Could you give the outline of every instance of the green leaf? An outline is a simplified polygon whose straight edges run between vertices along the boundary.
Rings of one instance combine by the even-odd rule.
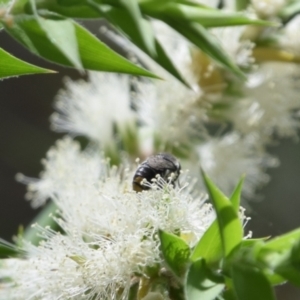
[[[287,256],[283,256],[286,258],[275,268],[275,272],[285,278],[291,283],[298,287],[300,287],[300,240],[296,241],[290,250],[291,251],[288,251],[289,255]]]
[[[243,237],[243,230],[241,222],[238,217],[238,215],[234,207],[230,201],[214,184],[202,170],[202,175],[207,189],[211,200],[216,212],[219,229],[222,245],[223,257],[227,257],[234,248],[239,245]]]
[[[70,20],[67,19],[63,20],[49,20],[42,18],[38,17],[37,19],[41,27],[46,34],[48,38],[55,46],[69,61],[72,65],[78,69],[82,70],[83,68],[80,57],[77,41],[74,23]]]
[[[208,9],[200,7],[179,4],[174,2],[166,5],[160,8],[155,7],[151,10],[152,9],[144,9],[143,12],[153,17],[158,18],[164,20],[164,18],[170,18],[177,21],[188,22],[195,22],[205,27],[212,27],[244,25],[252,24],[253,25],[271,26],[278,25],[273,22],[266,21],[247,17],[244,13],[230,12],[214,9]]]
[[[72,0],[68,1],[69,0],[58,1],[40,0],[36,0],[36,6],[40,13],[43,11],[53,12],[70,18],[84,18],[91,19],[100,18],[101,14],[96,10],[86,3],[86,1],[78,1],[78,3],[72,3]],[[30,14],[31,10],[30,5],[27,4],[25,7],[26,12]],[[73,1],[76,2],[76,0]]]
[[[227,69],[234,73],[235,75],[244,80],[247,79],[243,73],[235,64],[222,48],[217,39],[212,35],[202,26],[200,24],[184,22],[175,21],[170,19],[165,19],[164,21],[185,37],[198,47],[205,53],[217,62]]]
[[[190,258],[193,262],[194,261],[201,257],[205,258],[208,265],[211,265],[217,262],[221,258],[222,254],[222,245],[218,222],[216,219],[205,232],[195,247]],[[240,197],[244,180],[244,177],[242,177],[236,187],[230,199],[230,200],[235,211],[238,213],[240,201]],[[246,240],[242,242],[250,241]]]
[[[106,17],[117,30],[134,44],[142,50],[167,71],[184,84],[189,87],[188,83],[185,80],[175,66],[172,61],[165,52],[163,48],[160,44],[158,40],[154,37],[154,51],[150,51],[145,47],[131,18],[131,16],[124,11],[118,8],[104,6],[98,4],[93,1],[88,2],[99,11],[105,17]],[[153,35],[151,27],[147,20],[143,19],[144,34],[151,36]]]
[[[133,64],[109,48],[84,28],[75,22],[72,23],[74,27],[77,41],[79,54],[83,67],[87,69],[98,71],[118,72],[159,78],[157,76]],[[73,64],[56,45],[48,36],[40,24],[38,19],[32,16],[20,16],[15,18],[13,26],[9,27],[6,26],[6,30],[15,38],[31,51],[36,54],[48,60],[67,66],[72,66]],[[54,22],[61,22],[59,19]]]
[[[183,276],[186,270],[189,259],[190,253],[190,249],[184,240],[177,236],[160,230],[159,232],[159,236],[161,244],[161,250],[167,264],[172,271],[180,278]]]
[[[190,87],[190,86],[180,72],[179,72],[169,56],[167,54],[164,49],[161,45],[159,41],[156,38],[155,42],[157,54],[157,56],[153,58],[158,64],[171,74],[181,82],[188,87]]]
[[[136,33],[135,37],[141,41],[141,47],[144,48],[146,53],[149,53],[150,56],[156,56],[155,41],[153,31],[148,21],[143,18],[137,1],[135,0],[116,0],[122,9],[123,16],[126,12],[129,16],[130,22],[128,25],[133,27],[132,28]]]
[[[288,233],[275,238],[270,240],[270,241],[265,243],[264,249],[279,251],[289,250],[293,244],[294,245],[300,238],[300,229],[296,229]]]
[[[250,1],[248,0],[235,0],[236,4],[235,7],[236,5],[236,9],[237,11],[246,10],[248,6]]]
[[[238,300],[235,295],[233,290],[232,289],[228,289],[228,288],[224,291],[223,295],[222,295],[224,300]]]
[[[287,279],[284,277],[276,273],[272,270],[271,270],[265,269],[267,270],[263,270],[264,274],[270,283],[274,286],[282,284],[287,282]]]
[[[242,189],[245,177],[246,176],[242,176],[242,177],[235,188],[230,198],[232,205],[236,212],[238,213],[240,205],[240,201]]]
[[[215,300],[221,293],[225,286],[224,282],[222,277],[213,273],[207,266],[204,259],[200,257],[200,259],[192,263],[188,271],[186,279],[185,288],[186,300]]]
[[[240,264],[234,264],[231,268],[231,274],[233,282],[234,289],[238,299],[247,300],[275,300],[275,295],[270,283],[263,273],[258,269],[253,267],[247,266]]]
[[[280,266],[285,265],[287,261],[289,261],[291,253],[291,250],[294,246],[300,239],[300,229],[295,230],[281,236],[275,238],[264,244],[259,250],[256,255],[257,259],[264,264],[270,269],[273,270]]]
[[[285,20],[287,20],[293,17],[294,15],[299,14],[300,10],[300,2],[298,1],[291,1],[287,6],[286,4],[280,12],[279,11],[279,16]]]
[[[222,246],[221,237],[219,232],[219,228],[217,220],[215,220],[205,232],[195,247],[190,258],[191,261],[195,261],[199,259],[201,257],[205,258],[206,261],[208,265],[212,265],[219,261],[222,256]]]
[[[6,78],[16,76],[33,74],[50,73],[54,73],[54,71],[53,71],[36,66],[23,61],[13,56],[5,51],[1,48],[0,49],[0,60],[1,64],[0,73],[0,78]]]

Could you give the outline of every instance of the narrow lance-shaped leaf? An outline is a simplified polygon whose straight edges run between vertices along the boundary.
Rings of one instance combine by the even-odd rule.
[[[205,258],[206,261],[208,265],[211,265],[219,261],[222,256],[222,243],[220,234],[219,230],[219,226],[217,220],[215,220],[205,232],[195,247],[190,258],[193,262],[197,260],[201,257]]]
[[[242,264],[234,264],[231,268],[231,274],[233,282],[234,289],[237,297],[237,299],[250,300],[275,300],[275,295],[270,283],[263,273],[258,269],[254,267],[246,266]]]
[[[151,77],[158,78],[158,77],[148,71],[133,64],[112,50],[76,22],[68,21],[73,24],[78,45],[79,54],[83,67],[87,69],[99,71],[118,72]],[[51,41],[45,31],[40,24],[37,18],[30,16],[20,16],[15,18],[13,26],[6,26],[6,30],[15,38],[31,51],[44,58],[62,65],[71,66],[73,65],[60,49],[57,48],[56,44]],[[61,20],[53,21],[54,22],[61,22]]]
[[[184,240],[177,236],[160,230],[159,232],[159,236],[161,244],[161,250],[167,264],[172,271],[180,278],[183,276],[186,270],[188,261],[190,254],[190,249]]]
[[[46,34],[48,38],[55,46],[70,62],[75,68],[82,70],[83,68],[79,52],[74,23],[70,20],[67,19],[63,20],[49,20],[39,17],[37,17],[39,24]]]
[[[213,273],[206,265],[205,259],[201,258],[200,259],[192,263],[189,268],[186,278],[185,287],[185,294],[187,300],[215,300],[221,293],[225,286],[224,282],[222,277]]]
[[[300,2],[298,1],[291,1],[287,6],[286,4],[280,12],[279,11],[279,16],[285,20],[288,20],[292,18],[292,17],[300,12]]]
[[[202,170],[202,175],[207,189],[211,200],[216,212],[220,235],[222,244],[223,256],[227,257],[234,248],[241,242],[243,235],[243,229],[237,213],[234,207],[226,196],[220,191]]]
[[[44,32],[48,38],[48,39],[73,66],[81,71],[83,68],[78,49],[77,39],[74,25],[72,21],[68,19],[60,19],[52,20],[41,17],[38,15],[36,7],[36,2],[33,0],[29,0],[31,7],[33,13],[41,28]]]
[[[214,27],[243,25],[247,25],[252,24],[252,25],[271,26],[276,26],[279,24],[262,20],[250,18],[244,14],[235,12],[230,12],[214,9],[208,9],[206,8],[180,4],[172,2],[165,5],[161,7],[147,7],[143,9],[143,4],[141,7],[143,12],[146,14],[159,19],[170,18],[178,20],[184,22],[196,22],[206,27]]]
[[[137,0],[115,0],[123,9],[123,13],[126,11],[130,17],[132,21],[134,29],[136,33],[136,37],[139,37],[143,47],[150,56],[156,56],[155,41],[153,32],[151,27],[149,23],[145,20],[144,19],[140,11],[139,5]]]
[[[298,239],[298,241],[294,243],[293,247],[292,248],[289,252],[290,252],[288,257],[280,265],[275,268],[275,272],[281,275],[282,277],[286,278],[289,282],[298,287],[300,287],[300,239]]]
[[[266,269],[270,271],[270,275],[275,274],[275,276],[270,276],[272,281],[282,281],[280,276],[288,280],[295,285],[300,286],[300,261],[299,256],[300,242],[299,244],[300,236],[300,230],[296,228],[296,230],[275,238],[270,241],[265,243],[259,250],[256,256],[259,261],[264,264]]]
[[[243,175],[242,177],[235,188],[230,198],[232,205],[236,212],[238,213],[240,205],[240,201],[242,189],[245,177]]]
[[[237,11],[246,10],[246,9],[248,6],[250,1],[248,0],[235,0],[236,5],[235,6]]]
[[[184,22],[179,22],[169,19],[165,19],[164,21],[189,40],[198,47],[205,53],[212,58],[217,62],[232,72],[241,79],[245,79],[245,75],[243,73],[235,64],[222,48],[216,38],[212,35],[202,26],[200,24]]]
[[[165,52],[163,48],[160,44],[158,40],[154,37],[154,43],[155,51],[149,51],[144,45],[134,25],[130,15],[125,11],[119,8],[112,7],[101,5],[92,0],[88,0],[89,4],[100,12],[117,30],[127,38],[134,44],[147,54],[155,61],[167,71],[184,84],[189,87],[188,83],[185,80],[177,69],[172,61]],[[143,22],[144,34],[152,36],[153,35],[151,26],[147,20],[143,19],[142,22]]]
[[[214,264],[221,258],[222,254],[222,243],[220,234],[219,229],[218,220],[216,219],[205,232],[195,247],[190,259],[194,261],[201,257],[205,258],[208,265]],[[242,177],[234,190],[230,200],[235,211],[238,213],[239,208],[240,198],[244,177]]]
[[[0,62],[1,66],[0,71],[0,78],[6,78],[16,76],[34,74],[49,73],[53,73],[55,72],[47,69],[46,69],[30,64],[15,57],[5,51],[1,48],[0,49]]]
[[[40,14],[44,14],[46,12],[56,13],[62,16],[69,18],[81,18],[90,19],[101,18],[102,16],[98,11],[93,8],[88,4],[87,4],[85,0],[81,1],[74,0],[62,0],[54,1],[44,0],[40,0],[36,2],[36,6]],[[30,5],[27,3],[25,6],[25,12],[32,13]]]
[[[264,249],[279,251],[289,250],[292,245],[298,240],[300,239],[300,229],[296,229],[292,231],[277,237],[265,243]]]

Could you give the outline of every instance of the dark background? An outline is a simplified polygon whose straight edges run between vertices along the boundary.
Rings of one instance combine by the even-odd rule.
[[[16,233],[20,224],[27,226],[38,211],[31,208],[28,202],[24,201],[25,186],[15,181],[15,175],[19,172],[31,177],[37,177],[42,169],[40,161],[48,150],[60,136],[60,135],[49,130],[49,117],[53,111],[52,103],[57,92],[62,86],[62,78],[68,76],[74,79],[79,78],[80,74],[76,71],[53,65],[31,54],[11,38],[4,32],[0,32],[0,46],[17,57],[40,66],[59,71],[57,74],[24,76],[0,81],[0,225],[0,237],[11,241],[11,237]],[[268,150],[280,159],[281,163],[280,167],[269,171],[271,178],[271,183],[260,191],[265,198],[258,203],[252,204],[253,210],[247,229],[253,231],[254,237],[269,236],[274,236],[284,233],[300,226],[299,210],[300,206],[300,144],[290,140],[281,140],[279,145]],[[300,290],[288,285],[277,288],[278,299],[287,300],[293,300],[300,299]],[[87,26],[96,33],[100,25],[94,22],[89,22]]]

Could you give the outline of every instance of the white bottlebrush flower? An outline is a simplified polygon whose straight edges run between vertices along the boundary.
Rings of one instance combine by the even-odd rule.
[[[292,53],[296,55],[300,55],[300,29],[299,31],[300,25],[300,15],[297,15],[283,27],[281,31],[281,35],[279,37],[279,44],[283,50],[284,49],[285,49]]]
[[[240,138],[238,134],[234,133],[231,133],[219,138],[212,138],[204,143],[197,147],[197,151],[199,158],[199,163],[204,170],[222,191],[229,196],[232,192],[238,181],[242,175],[246,175],[245,182],[243,188],[243,194],[248,200],[255,195],[256,188],[264,184],[269,180],[269,176],[264,172],[267,167],[276,167],[277,161],[257,147],[252,139],[248,138]]]
[[[162,146],[168,145],[175,148],[184,145],[190,145],[191,137],[198,137],[206,134],[204,123],[207,119],[205,103],[201,103],[200,95],[201,94],[189,89],[175,79],[170,78],[166,81],[157,81],[153,82],[147,81],[136,81],[135,86],[136,88],[135,103],[142,130],[146,130],[152,138],[157,138],[161,142]],[[158,150],[164,150],[164,148]]]
[[[252,7],[253,7],[256,13],[259,17],[267,18],[271,18],[276,16],[281,9],[286,5],[288,1],[286,0],[251,0]]]
[[[49,197],[54,197],[59,191],[67,189],[70,182],[77,183],[81,185],[87,182],[95,181],[107,170],[102,166],[106,164],[103,160],[100,155],[91,155],[91,151],[80,152],[80,144],[74,142],[72,139],[67,137],[62,140],[57,141],[56,145],[47,152],[46,159],[41,160],[45,170],[41,174],[39,179],[28,178],[21,174],[16,175],[18,180],[28,185],[28,191],[26,195],[26,198],[32,201],[32,205],[35,207],[43,205]]]
[[[158,40],[174,64],[183,76],[184,79],[196,90],[198,90],[197,83],[197,79],[191,67],[193,63],[191,53],[191,49],[195,47],[184,37],[178,33],[172,28],[165,23],[161,21],[156,20],[152,20],[151,24]]]
[[[72,156],[65,160],[66,153],[61,148],[61,144],[78,149],[77,143],[69,140],[64,140],[51,150],[55,160],[48,160],[47,164],[53,164],[53,173],[46,172],[40,181],[54,179],[53,186],[55,190],[52,199],[59,208],[59,215],[55,219],[67,235],[62,235],[49,229],[38,228],[45,240],[38,247],[25,243],[26,257],[22,259],[9,259],[1,261],[0,274],[0,299],[88,299],[125,299],[132,281],[140,276],[147,275],[147,268],[162,263],[157,234],[158,228],[176,234],[181,232],[190,238],[186,241],[192,246],[199,239],[214,219],[214,214],[210,205],[204,203],[205,195],[192,196],[186,187],[186,183],[181,180],[181,189],[165,182],[160,189],[153,183],[150,190],[137,193],[131,189],[132,171],[114,169],[109,171],[104,163],[100,166],[106,170],[99,172],[99,166],[95,166],[98,177],[89,175],[90,170],[82,165],[83,160],[92,154],[73,150]],[[66,172],[64,178],[55,179],[54,168],[71,170],[70,164],[80,175],[81,179]],[[59,181],[63,180],[65,184],[61,185]],[[62,167],[64,163],[69,166]],[[37,188],[42,190],[42,185]]]
[[[130,84],[128,75],[119,75],[111,73],[89,72],[89,77],[88,81],[66,81],[66,89],[59,92],[55,106],[57,112],[51,116],[52,128],[57,131],[67,132],[74,136],[79,135],[83,135],[100,144],[105,147],[109,147],[113,143],[115,126],[120,130],[134,125],[135,119],[134,114],[130,107]]]
[[[252,54],[252,50],[255,44],[249,40],[245,40],[241,39],[244,30],[244,26],[234,26],[232,27],[225,27],[215,28],[211,30],[211,33],[216,36],[224,50],[232,59],[238,66],[249,68],[254,61]]]
[[[245,95],[240,99],[234,99],[231,103],[230,108],[224,113],[229,121],[233,123],[235,129],[243,134],[253,133],[259,135],[263,140],[269,139],[274,132],[282,137],[297,136],[297,131],[300,125],[299,118],[300,103],[299,92],[299,67],[293,64],[277,63],[266,63],[261,65],[259,69],[248,77],[248,81],[242,92]]]

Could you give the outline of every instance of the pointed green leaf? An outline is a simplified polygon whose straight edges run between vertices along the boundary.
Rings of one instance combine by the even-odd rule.
[[[172,271],[180,278],[183,276],[186,270],[190,254],[190,249],[184,240],[177,236],[160,230],[159,232],[159,236],[161,244],[161,250],[167,264]]]
[[[52,12],[70,18],[91,19],[100,18],[103,16],[99,12],[89,5],[86,0],[80,1],[74,0],[61,0],[55,1],[43,0],[39,0],[36,4],[37,9],[38,9],[40,14],[47,12]],[[25,7],[25,11],[29,13],[31,10],[30,5],[26,4]],[[72,6],[69,4],[73,2]]]
[[[163,48],[160,44],[158,40],[154,38],[154,43],[155,50],[151,52],[148,51],[143,44],[138,34],[136,29],[133,25],[130,15],[118,8],[109,7],[97,4],[93,0],[88,2],[94,7],[115,26],[116,29],[138,47],[151,57],[155,61],[167,71],[184,84],[189,87],[188,83],[185,80],[177,69],[172,61],[165,52]],[[143,19],[144,27],[144,34],[147,35],[148,34],[153,35],[151,27],[147,20]]]
[[[222,294],[224,300],[239,300],[236,297],[236,296],[233,290],[231,289],[226,289],[223,294],[223,296]]]
[[[214,300],[220,295],[223,290],[225,286],[224,282],[222,277],[215,274],[206,266],[205,259],[202,258],[194,262],[193,262],[189,268],[186,278],[185,288],[186,300]]]
[[[267,270],[263,270],[264,274],[270,283],[274,286],[282,284],[287,282],[287,279],[283,276],[282,276],[277,273],[276,273],[272,270],[271,270],[265,269]]]
[[[142,68],[135,65],[112,50],[93,35],[77,23],[75,23],[77,37],[79,50],[81,59],[84,67],[87,69],[98,71],[104,71],[125,73],[150,77],[155,78],[160,78],[152,73]]]
[[[237,11],[239,11],[246,10],[248,6],[250,1],[248,0],[235,0],[236,5],[235,6]]]
[[[199,259],[201,257],[205,258],[206,261],[208,265],[211,265],[219,261],[222,256],[222,246],[221,237],[219,231],[219,227],[216,219],[211,225],[205,232],[195,247],[190,258],[191,261],[195,261]]]
[[[300,287],[300,273],[299,269],[298,269],[293,266],[284,266],[286,267],[281,267],[274,270],[280,275],[277,275],[282,277],[280,278],[284,278],[284,281],[287,281],[297,287]],[[282,283],[282,281],[278,283],[276,284]]]
[[[76,35],[74,23],[70,20],[67,19],[63,20],[49,20],[39,17],[37,19],[41,27],[44,31],[49,39],[55,46],[70,62],[75,68],[79,69],[83,69],[80,57]]]
[[[300,238],[300,229],[296,229],[292,231],[272,239],[270,241],[265,243],[264,249],[267,249],[276,251],[280,251],[289,250],[294,243],[298,241]]]
[[[219,190],[204,172],[201,172],[207,189],[211,200],[216,212],[218,225],[222,244],[223,257],[227,257],[230,253],[241,241],[243,237],[243,230],[241,222],[235,209],[228,198]]]
[[[97,10],[120,32],[145,52],[151,56],[156,56],[155,41],[153,31],[150,23],[146,20],[139,16],[139,21],[136,20],[129,11],[118,7],[111,7],[107,5],[101,5],[94,1],[92,0],[88,1],[88,3]],[[134,0],[130,0],[131,2]]]
[[[288,280],[289,282],[298,287],[300,287],[300,239],[293,243],[295,244],[287,251],[287,256],[283,253],[282,255],[283,259],[281,259],[281,261],[275,269],[274,272],[280,275]]]
[[[240,205],[240,201],[242,189],[245,177],[243,176],[238,183],[233,192],[230,198],[231,204],[232,202],[233,207],[237,213],[238,213]]]
[[[201,257],[205,258],[208,265],[211,265],[217,262],[221,258],[222,254],[222,248],[221,237],[219,231],[219,225],[216,219],[205,232],[195,247],[193,251],[190,260],[194,261]],[[244,180],[244,177],[242,177],[235,189],[230,199],[230,200],[235,211],[238,213],[240,201],[240,197]],[[247,241],[249,240],[244,240]]]
[[[164,21],[185,37],[198,47],[205,53],[217,62],[232,72],[241,79],[245,80],[246,77],[243,73],[231,59],[222,48],[217,39],[207,31],[204,27],[199,24],[194,23],[182,22],[174,21],[170,19],[165,19]]]
[[[82,64],[85,69],[100,71],[117,72],[159,78],[148,71],[137,66],[113,51],[99,40],[93,35],[77,23],[73,22],[77,41],[79,54]],[[31,51],[40,56],[48,60],[67,66],[72,66],[72,64],[66,56],[57,48],[56,44],[51,41],[35,17],[31,16],[21,16],[15,18],[13,26],[7,27],[6,25],[6,30],[15,38]]]
[[[278,25],[273,22],[250,18],[243,13],[231,12],[224,11],[216,9],[210,9],[199,7],[187,5],[178,4],[173,2],[163,6],[161,9],[156,8],[150,9],[143,9],[144,13],[149,15],[163,20],[165,18],[170,18],[174,20],[185,22],[195,22],[205,27],[214,27],[227,26],[246,25],[250,24],[254,25],[271,26]]]
[[[290,3],[289,4],[284,6],[282,10],[279,12],[279,16],[285,20],[288,20],[300,12],[300,2],[298,1],[290,1]]]
[[[127,25],[132,26],[132,28],[136,32],[135,37],[140,39],[142,48],[144,48],[146,53],[149,53],[150,56],[155,56],[156,54],[154,34],[152,29],[149,23],[143,18],[137,1],[135,0],[115,0],[121,6],[123,15],[127,13],[131,22]]]
[[[296,229],[288,233],[275,238],[271,240],[263,245],[256,255],[258,260],[264,263],[268,268],[273,269],[285,263],[289,258],[291,254],[291,250],[294,245],[299,241],[300,237],[300,229]]]
[[[238,299],[247,300],[275,300],[275,295],[270,283],[263,273],[258,269],[253,267],[247,266],[240,264],[234,264],[231,268],[231,274],[233,282],[234,289]]]
[[[190,86],[182,75],[178,70],[171,59],[167,54],[162,46],[158,40],[156,38],[155,42],[157,54],[157,56],[153,58],[158,64],[171,74],[189,88],[190,88]]]
[[[1,66],[0,71],[0,78],[6,78],[16,76],[33,74],[50,73],[54,73],[54,71],[49,70],[30,64],[15,57],[5,51],[1,48],[0,49],[0,62]]]

